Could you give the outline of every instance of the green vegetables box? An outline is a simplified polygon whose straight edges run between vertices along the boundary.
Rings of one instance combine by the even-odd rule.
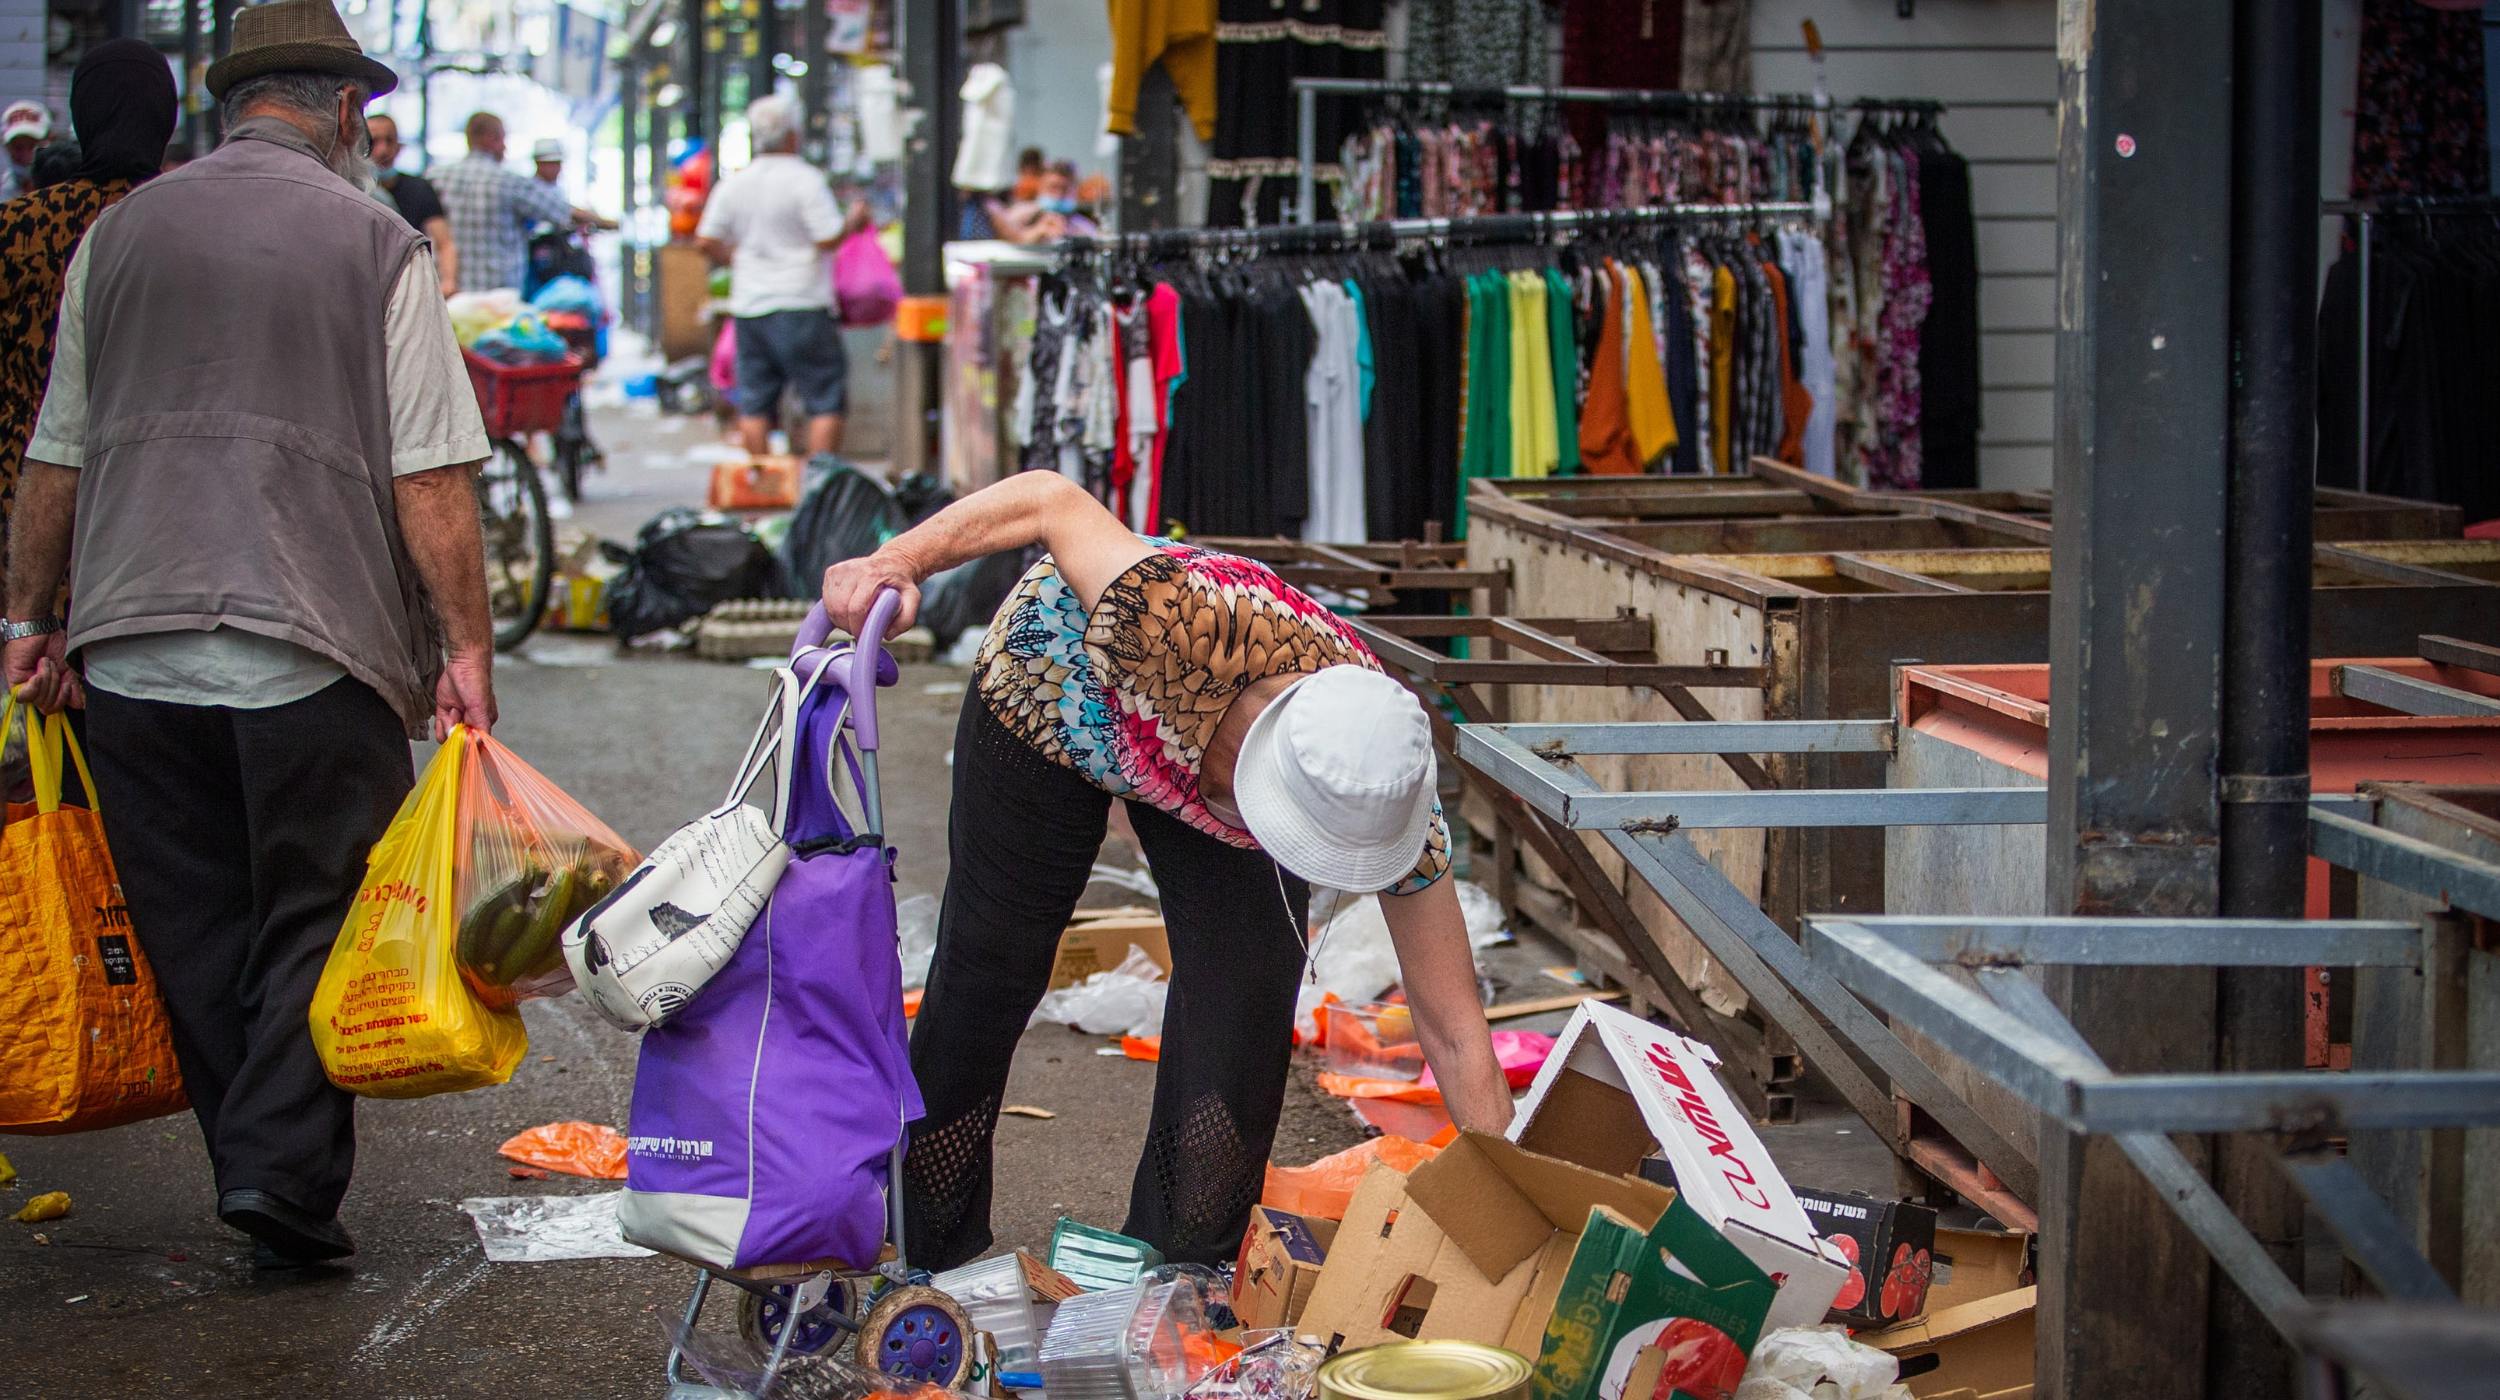
[[[1721,1400],[1734,1395],[1778,1290],[1772,1280],[1680,1198],[1671,1203],[1647,1232],[1602,1206],[1592,1209],[1548,1321],[1533,1381],[1535,1400]]]

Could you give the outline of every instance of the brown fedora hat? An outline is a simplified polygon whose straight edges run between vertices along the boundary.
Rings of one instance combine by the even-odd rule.
[[[267,4],[248,5],[234,13],[231,51],[209,67],[204,80],[212,98],[222,101],[231,87],[249,79],[280,72],[318,72],[350,79],[364,87],[369,96],[381,96],[396,87],[396,75],[389,67],[365,55],[329,0],[275,0]]]

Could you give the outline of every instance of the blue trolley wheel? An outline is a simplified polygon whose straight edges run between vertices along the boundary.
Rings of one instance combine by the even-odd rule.
[[[930,1384],[951,1389],[960,1387],[970,1372],[974,1356],[970,1325],[957,1304],[941,1290],[922,1286],[909,1286],[890,1290],[872,1306],[862,1324],[860,1346],[863,1362],[877,1370],[901,1380]]]
[[[800,1316],[789,1347],[791,1355],[817,1355],[838,1346],[849,1330],[842,1318],[851,1310],[852,1285],[846,1280],[836,1280],[822,1303]],[[774,1346],[790,1310],[798,1283],[776,1285],[767,1293],[742,1292],[738,1322],[740,1335],[746,1342],[767,1352]]]

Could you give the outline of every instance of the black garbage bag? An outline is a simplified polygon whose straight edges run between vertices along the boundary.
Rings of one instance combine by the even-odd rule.
[[[910,474],[893,489],[894,505],[905,529],[918,524],[953,502],[955,497],[951,489],[933,473],[924,471]]]
[[[872,474],[838,460],[825,468],[811,462],[808,480],[781,545],[780,561],[795,597],[813,597],[825,570],[834,564],[873,553],[885,541],[906,527],[892,492]]]
[[[716,604],[733,599],[785,597],[790,593],[779,560],[753,532],[733,518],[680,506],[655,515],[640,531],[607,595],[612,632],[624,641],[683,624],[708,613]]]
[[[965,633],[986,628],[1040,551],[1027,549],[996,553],[935,574],[922,584],[918,624],[932,632],[935,653],[943,657]]]

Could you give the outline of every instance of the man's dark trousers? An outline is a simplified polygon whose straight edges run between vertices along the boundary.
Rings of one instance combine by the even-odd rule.
[[[261,709],[196,706],[121,697],[89,689],[90,746],[103,823],[135,930],[167,1002],[178,1064],[211,1155],[218,1191],[260,1189],[325,1220],[335,1215],[349,1183],[354,1157],[353,1097],[329,1084],[310,1038],[307,1013],[327,956],[362,881],[367,857],[413,784],[406,730],[390,706],[362,682],[344,678],[303,701]]]

